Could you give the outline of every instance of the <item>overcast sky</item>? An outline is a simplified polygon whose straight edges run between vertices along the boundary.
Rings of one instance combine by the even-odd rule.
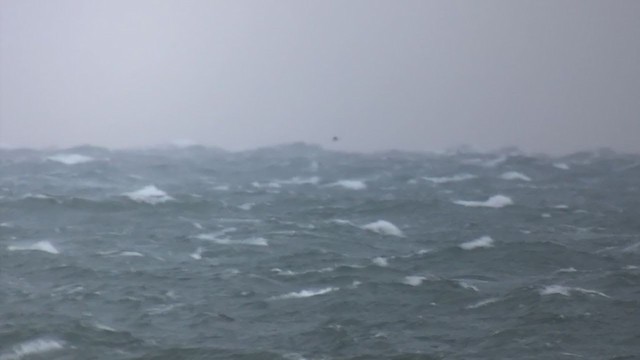
[[[468,144],[484,151],[514,144],[528,151],[562,153],[605,146],[624,151],[640,152],[640,0],[547,0],[461,1],[289,0],[221,1],[149,0],[0,0],[0,143],[24,146],[66,146],[87,143],[114,147],[150,145],[182,138],[235,150],[293,141],[327,144],[334,135],[340,136],[342,149],[365,151],[388,149],[437,150]]]

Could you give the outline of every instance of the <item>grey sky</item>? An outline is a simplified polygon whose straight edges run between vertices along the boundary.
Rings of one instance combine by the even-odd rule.
[[[386,149],[435,150],[465,144],[486,150],[514,144],[526,150],[560,153],[606,145],[622,151],[640,152],[640,0],[459,1],[289,0],[222,1],[146,0],[70,1],[0,0],[0,143],[27,146],[65,146],[86,143],[111,146],[141,146],[184,138],[236,150],[296,140],[324,144],[334,135],[342,136],[341,148],[364,151]]]

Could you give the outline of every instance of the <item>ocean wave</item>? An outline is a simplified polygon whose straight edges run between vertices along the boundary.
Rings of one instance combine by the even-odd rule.
[[[441,184],[453,182],[459,182],[467,180],[469,180],[477,178],[477,176],[476,175],[468,174],[464,173],[466,174],[459,174],[447,177],[422,177],[423,179],[431,182],[437,184]]]
[[[19,360],[28,357],[64,349],[64,342],[58,340],[43,338],[32,340],[13,346],[12,351],[0,355],[0,360]]]
[[[296,292],[293,292],[278,296],[270,298],[272,300],[295,299],[305,298],[322,295],[339,290],[339,288],[333,287],[325,287],[327,288],[311,289],[307,289]]]
[[[52,254],[56,254],[54,255],[60,254],[59,250],[52,245],[49,241],[43,241],[39,241],[35,243],[27,245],[10,245],[6,248],[10,251],[39,251],[46,252]]]
[[[527,181],[527,182],[531,181],[531,178],[519,172],[511,171],[510,172],[506,172],[500,175],[500,178],[504,180],[518,180]]]
[[[131,192],[123,194],[125,196],[136,202],[145,203],[149,204],[154,205],[170,201],[175,199],[167,195],[167,193],[159,189],[154,185],[148,185],[138,190]]]
[[[361,228],[365,230],[371,231],[379,234],[400,237],[404,237],[404,233],[396,226],[388,221],[383,220],[379,220],[362,226]]]
[[[368,187],[367,186],[365,182],[360,180],[340,180],[336,182],[328,185],[326,186],[335,187],[340,187],[351,190],[364,190]]]
[[[561,285],[549,285],[540,289],[539,293],[543,296],[548,295],[557,295],[570,296],[572,292],[576,292],[584,294],[601,296],[607,298],[612,298],[611,297],[599,291],[587,289],[576,287],[569,287]]]
[[[93,158],[88,156],[77,154],[58,154],[51,156],[47,157],[47,161],[48,160],[60,163],[67,165],[75,165],[90,162],[94,160]]]
[[[454,201],[454,204],[470,207],[480,207],[501,208],[507,206],[514,204],[513,203],[512,199],[506,196],[502,195],[496,195],[491,197],[485,201],[468,201],[460,200]]]
[[[471,250],[481,248],[489,248],[494,246],[494,241],[491,237],[487,236],[483,236],[479,238],[471,241],[460,244],[459,247],[464,250]]]

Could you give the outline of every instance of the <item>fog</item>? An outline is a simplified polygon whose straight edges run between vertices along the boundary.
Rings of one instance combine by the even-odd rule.
[[[0,1],[0,143],[12,146],[68,146],[86,143],[113,147],[145,146],[183,139],[234,150],[298,141],[316,143],[353,151],[394,150],[439,150],[467,144],[484,151],[512,145],[528,151],[562,153],[600,147],[640,152],[640,1],[599,1],[409,1],[284,1],[172,1],[150,0],[124,1],[52,1],[6,0]],[[333,136],[340,136],[338,144],[330,144]]]

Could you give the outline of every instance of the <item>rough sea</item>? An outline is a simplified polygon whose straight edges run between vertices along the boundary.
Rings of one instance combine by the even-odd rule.
[[[59,150],[0,149],[0,360],[37,359],[465,359],[640,359],[640,156],[603,150],[558,157],[525,154],[512,149],[489,154],[466,151],[432,154],[393,152],[369,154],[343,153],[300,143],[242,152],[230,152],[197,146],[128,150],[112,150],[87,146]]]

